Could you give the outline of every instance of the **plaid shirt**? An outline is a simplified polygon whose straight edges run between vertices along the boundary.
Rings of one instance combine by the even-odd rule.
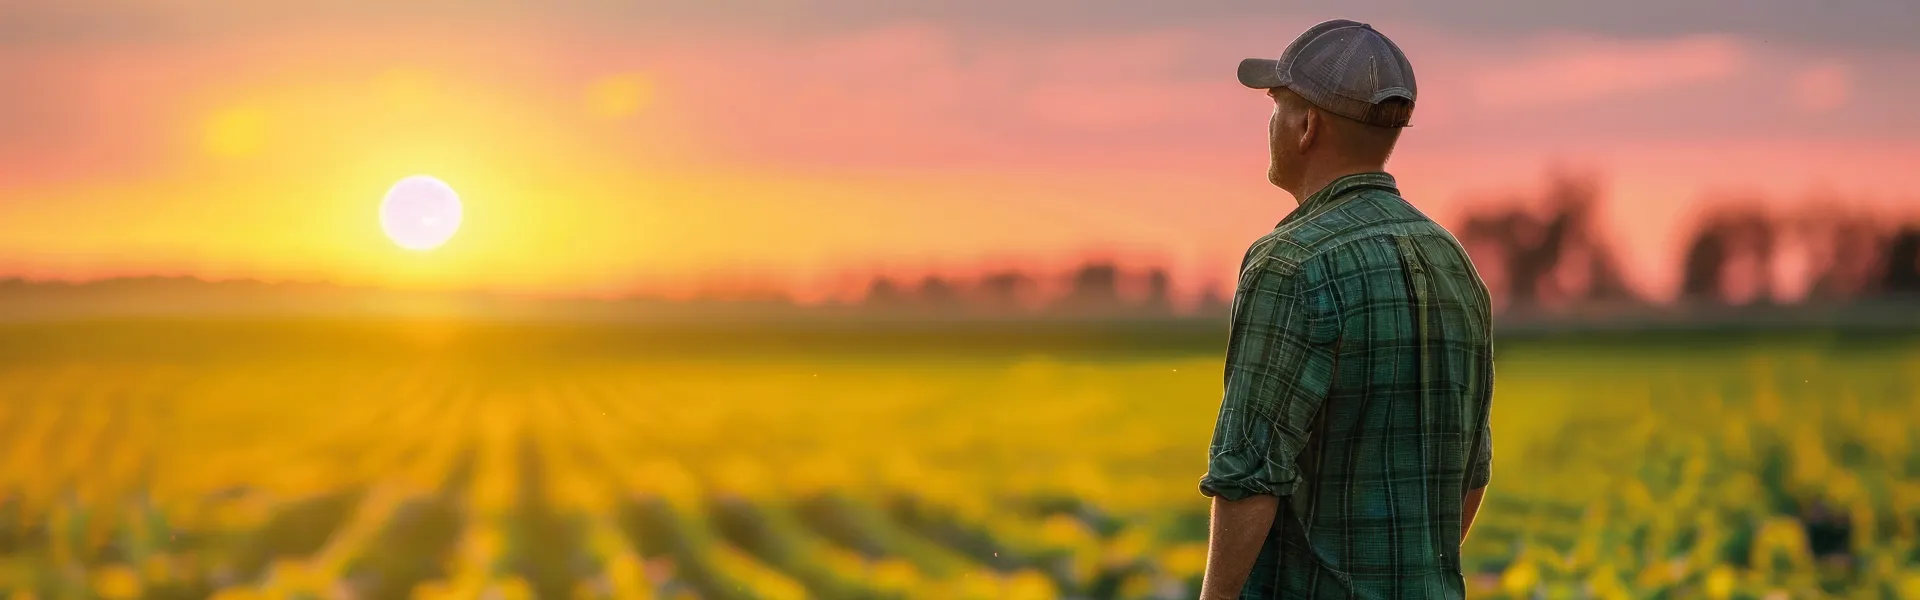
[[[1459,554],[1464,493],[1488,483],[1491,455],[1488,419],[1493,378],[1490,303],[1486,288],[1455,237],[1400,197],[1391,176],[1379,172],[1344,176],[1308,199],[1248,249],[1233,302],[1223,400],[1210,447],[1208,471],[1199,484],[1203,494],[1235,500],[1262,493],[1285,497],[1241,597],[1248,598],[1460,598],[1465,594]]]

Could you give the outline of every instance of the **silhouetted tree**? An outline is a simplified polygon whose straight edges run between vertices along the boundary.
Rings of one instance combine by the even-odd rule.
[[[1035,282],[1033,278],[1022,272],[1014,270],[1009,270],[991,274],[983,278],[977,287],[981,300],[987,309],[996,312],[1012,312],[1020,310],[1025,299],[1034,290]]]
[[[1070,275],[1069,292],[1055,304],[1055,310],[1072,313],[1109,313],[1121,307],[1118,289],[1119,272],[1115,265],[1105,262],[1085,264]]]
[[[1220,286],[1214,283],[1210,283],[1203,287],[1194,311],[1197,316],[1214,317],[1224,317],[1231,311],[1231,300],[1217,291]]]
[[[1682,296],[1688,301],[1715,305],[1733,304],[1736,300],[1730,286],[1735,277],[1753,287],[1752,303],[1770,303],[1773,297],[1773,278],[1777,232],[1773,220],[1753,204],[1719,208],[1710,212],[1697,227],[1683,260]]]
[[[905,306],[910,298],[892,279],[882,275],[874,278],[870,284],[864,302],[869,307],[890,309]]]
[[[1887,267],[1882,284],[1883,291],[1890,294],[1909,295],[1920,295],[1920,225],[1908,225],[1891,238],[1885,253]]]
[[[1809,207],[1804,215],[1794,220],[1796,232],[1805,245],[1814,277],[1808,295],[1810,302],[1846,302],[1877,293],[1886,271],[1887,236],[1881,225],[1871,216],[1844,211],[1820,203]]]
[[[924,307],[939,311],[951,311],[960,307],[961,300],[958,288],[940,276],[934,275],[927,275],[920,283],[917,299]]]
[[[1728,240],[1708,225],[1696,233],[1683,259],[1682,297],[1688,300],[1707,303],[1717,303],[1723,299],[1723,274],[1731,252]]]
[[[1163,316],[1171,313],[1169,293],[1170,287],[1169,277],[1164,269],[1156,267],[1150,270],[1145,277],[1147,292],[1141,306],[1142,312],[1154,316]]]
[[[1584,290],[1584,299],[1599,302],[1638,303],[1641,299],[1625,283],[1623,272],[1613,254],[1605,250],[1605,246],[1598,242],[1589,242],[1585,251],[1586,286]]]
[[[1502,209],[1470,215],[1461,231],[1461,242],[1467,247],[1491,285],[1503,287],[1509,308],[1530,309],[1549,304],[1578,302],[1583,300],[1638,301],[1626,285],[1611,251],[1595,231],[1591,212],[1599,196],[1597,184],[1589,179],[1554,176],[1545,194],[1545,215],[1526,210],[1524,199],[1513,199]]]

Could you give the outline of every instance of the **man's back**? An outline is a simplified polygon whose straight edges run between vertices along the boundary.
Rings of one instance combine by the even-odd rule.
[[[1261,493],[1285,497],[1244,591],[1252,598],[1458,598],[1464,594],[1458,554],[1465,494],[1487,484],[1491,451],[1487,421],[1492,385],[1490,305],[1485,287],[1453,236],[1399,197],[1390,175],[1369,173],[1343,177],[1309,199],[1248,251],[1235,297],[1223,403],[1202,492],[1235,500]]]

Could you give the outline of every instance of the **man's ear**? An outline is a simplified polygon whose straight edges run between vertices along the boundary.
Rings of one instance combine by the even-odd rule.
[[[1300,151],[1304,153],[1317,141],[1325,126],[1324,116],[1316,106],[1302,111],[1303,124],[1301,130],[1301,135],[1298,141]]]

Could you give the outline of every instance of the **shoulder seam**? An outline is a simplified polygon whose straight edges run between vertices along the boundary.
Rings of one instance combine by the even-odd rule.
[[[1375,235],[1364,235],[1356,236],[1323,245],[1318,245],[1310,247],[1280,236],[1276,241],[1285,241],[1294,248],[1303,251],[1298,261],[1286,261],[1297,267],[1332,250],[1338,249],[1353,243],[1384,235],[1402,235],[1408,237],[1425,237],[1430,236],[1439,237],[1434,234],[1428,233],[1398,234],[1383,233]],[[1410,218],[1376,222],[1368,226],[1393,225],[1425,221],[1425,219],[1417,219]],[[1335,235],[1326,239],[1334,239],[1341,236]],[[1268,253],[1267,258],[1273,258],[1272,254]]]
[[[1276,228],[1261,236],[1249,249],[1256,248],[1266,242],[1270,247],[1261,257],[1261,263],[1277,260],[1295,269],[1327,251],[1371,236],[1359,236],[1328,246],[1312,246],[1301,243],[1290,235],[1300,227],[1345,206],[1343,204],[1334,206],[1312,216]],[[1366,228],[1432,221],[1422,213],[1418,215],[1380,221],[1356,226],[1360,228]],[[1362,190],[1355,195],[1363,197],[1375,193],[1385,194],[1405,202],[1403,197],[1378,190]],[[1291,252],[1277,255],[1270,246],[1278,246],[1284,243]],[[1355,229],[1350,228],[1331,234],[1322,240],[1335,239]],[[1254,266],[1249,264],[1243,272],[1252,270]]]

